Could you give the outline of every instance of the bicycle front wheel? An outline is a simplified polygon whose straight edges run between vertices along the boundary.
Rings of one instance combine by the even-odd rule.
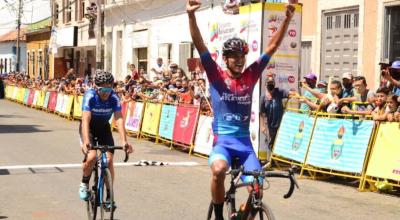
[[[275,218],[273,214],[271,208],[270,210],[269,206],[263,203],[262,204],[261,208],[260,208],[254,213],[253,217],[249,217],[248,219],[252,219],[267,220],[275,220]]]
[[[98,181],[97,168],[94,168],[92,174],[92,180],[93,181],[89,182],[89,198],[86,202],[86,207],[88,218],[88,220],[96,220],[98,203],[99,199],[98,201],[97,187]]]
[[[110,169],[106,168],[104,173],[102,191],[103,189],[102,196],[103,194],[102,199],[100,206],[101,220],[105,220],[105,219],[109,220],[113,220],[114,212],[115,208],[114,207],[114,203],[113,184]],[[106,187],[110,192],[109,197],[107,202],[107,200],[106,191]]]

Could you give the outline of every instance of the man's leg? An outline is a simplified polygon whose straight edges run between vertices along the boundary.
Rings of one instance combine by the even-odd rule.
[[[211,188],[212,200],[214,207],[215,216],[217,220],[223,220],[223,209],[225,189],[224,184],[226,173],[229,167],[230,156],[228,151],[224,147],[216,145],[213,149],[212,153],[210,155],[209,160],[209,164],[211,164],[212,177],[211,182]]]

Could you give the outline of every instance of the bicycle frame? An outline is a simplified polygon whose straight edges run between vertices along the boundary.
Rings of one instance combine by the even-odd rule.
[[[107,157],[105,152],[102,152],[99,159],[96,155],[96,157],[97,163],[96,161],[95,169],[101,168],[100,169],[100,176],[96,179],[98,179],[97,183],[97,187],[98,201],[96,201],[98,205],[101,205],[101,203],[103,200],[103,196],[104,189],[103,191],[104,173],[106,168],[108,168],[108,164]],[[98,167],[98,164],[100,164],[100,167]]]

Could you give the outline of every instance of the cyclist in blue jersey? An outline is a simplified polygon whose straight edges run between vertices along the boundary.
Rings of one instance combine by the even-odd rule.
[[[83,164],[83,174],[82,181],[79,188],[79,195],[82,200],[87,200],[89,196],[88,193],[88,185],[93,167],[96,161],[96,151],[89,148],[95,145],[94,140],[96,137],[98,145],[102,145],[115,146],[109,121],[113,113],[123,145],[128,154],[133,152],[133,148],[127,141],[123,118],[121,111],[121,106],[119,98],[113,91],[113,87],[114,79],[111,73],[101,70],[97,70],[94,79],[95,86],[85,92],[82,104],[82,120],[79,129],[81,140],[82,153],[87,154],[87,160]],[[114,181],[113,150],[107,153],[108,163],[112,178]],[[107,199],[109,196],[109,192],[107,189]]]
[[[260,170],[261,166],[252,147],[250,136],[249,127],[251,115],[252,93],[255,85],[270,59],[281,43],[284,37],[295,9],[293,5],[287,5],[286,16],[279,29],[272,37],[260,58],[245,69],[246,59],[246,55],[248,52],[248,45],[244,40],[237,38],[228,39],[223,45],[222,60],[226,63],[227,69],[223,70],[211,57],[210,53],[205,45],[196,21],[195,12],[201,5],[200,0],[187,0],[187,5],[186,7],[189,19],[189,26],[191,35],[193,42],[201,57],[201,61],[206,71],[210,84],[211,97],[214,116],[214,120],[212,125],[215,138],[212,151],[209,158],[209,163],[212,171],[211,190],[212,198],[216,219],[224,219],[222,214],[224,199],[224,182],[226,172],[234,158],[239,157],[239,165],[243,165],[246,171]],[[243,177],[243,181],[252,181],[251,177]]]

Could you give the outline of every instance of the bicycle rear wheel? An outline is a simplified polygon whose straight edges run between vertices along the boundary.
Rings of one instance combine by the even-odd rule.
[[[97,189],[98,181],[97,168],[94,168],[92,172],[92,182],[89,182],[89,198],[87,202],[86,200],[86,207],[88,218],[88,220],[96,220],[97,212],[98,200]]]
[[[102,200],[100,206],[101,220],[113,220],[114,212],[115,209],[113,208],[114,206],[113,184],[110,170],[107,168],[106,168],[104,173],[102,191],[103,189],[102,195],[103,193]],[[110,191],[109,200],[109,207],[112,207],[108,209],[106,206],[106,188]],[[106,181],[108,184],[108,189],[106,186]]]

